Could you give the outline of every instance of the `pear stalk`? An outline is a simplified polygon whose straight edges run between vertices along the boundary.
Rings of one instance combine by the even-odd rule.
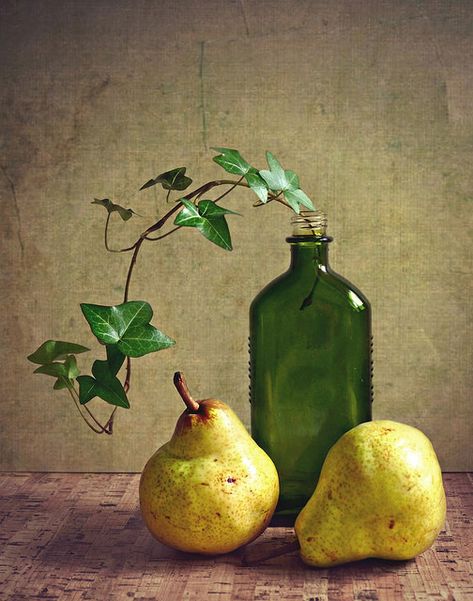
[[[276,469],[270,458],[253,440],[242,423],[228,405],[217,399],[209,398],[197,401],[192,398],[181,373],[176,371],[173,382],[187,407],[179,417],[173,435],[147,462],[140,480],[140,507],[145,522],[152,535],[162,543],[184,552],[217,555],[231,552],[255,539],[266,527],[272,518],[279,496],[279,481]],[[203,510],[206,518],[203,522]]]
[[[200,405],[191,395],[183,375],[181,372],[175,372],[173,382],[179,394],[186,405],[189,413],[196,413],[199,411]]]
[[[300,545],[297,539],[285,544],[276,549],[264,550],[266,549],[259,550],[260,545],[255,548],[247,550],[242,559],[242,565],[249,567],[255,566],[270,559],[295,552],[300,550]]]

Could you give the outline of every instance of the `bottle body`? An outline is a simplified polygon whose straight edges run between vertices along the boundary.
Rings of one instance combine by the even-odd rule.
[[[253,438],[271,457],[279,473],[281,491],[278,514],[297,514],[314,491],[326,453],[341,435],[356,425],[371,419],[371,312],[369,303],[362,293],[347,281],[330,270],[327,261],[327,246],[330,239],[316,236],[309,238],[290,238],[292,257],[291,268],[261,291],[254,300],[250,309],[250,333],[251,425]]]

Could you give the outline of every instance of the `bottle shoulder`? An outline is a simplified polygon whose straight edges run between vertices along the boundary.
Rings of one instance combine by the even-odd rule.
[[[347,279],[331,269],[326,267],[310,274],[300,275],[289,269],[267,284],[256,296],[252,301],[250,310],[255,311],[265,306],[283,305],[293,299],[305,298],[308,292],[312,290],[314,300],[325,303],[344,305],[354,311],[370,310],[370,303],[366,296],[353,284]]]
[[[348,299],[350,305],[355,305],[354,308],[362,308],[362,306],[370,309],[371,307],[370,303],[366,295],[347,279],[331,269],[328,269],[326,281],[335,289],[340,290]]]
[[[261,302],[275,294],[282,292],[286,289],[287,285],[287,281],[290,275],[290,270],[287,270],[266,284],[257,294],[252,301],[251,305],[255,305]]]

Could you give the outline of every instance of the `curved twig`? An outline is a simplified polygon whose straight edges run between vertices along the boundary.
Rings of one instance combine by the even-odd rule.
[[[71,387],[67,385],[67,389],[68,389],[76,407],[80,415],[85,422],[91,430],[98,434],[109,433],[96,419],[87,408],[88,413],[92,416],[93,420],[98,424],[99,428],[96,428],[84,415],[81,410],[81,406],[78,400],[74,394],[72,393],[77,391]]]
[[[172,229],[166,233],[160,236],[154,237],[146,236],[145,239],[148,240],[153,241],[160,240],[167,237],[168,236],[176,231],[182,227],[183,226],[176,226],[176,227]]]

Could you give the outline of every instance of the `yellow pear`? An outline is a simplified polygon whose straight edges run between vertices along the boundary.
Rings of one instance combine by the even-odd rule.
[[[391,421],[380,420],[360,424],[342,436],[330,450],[326,458],[315,492],[297,517],[295,528],[303,561],[312,566],[326,567],[371,557],[398,560],[411,559],[431,546],[442,528],[445,520],[446,503],[440,467],[434,450],[428,438],[415,427]]]
[[[187,407],[179,418],[171,440],[158,449],[145,465],[140,482],[140,507],[145,522],[153,536],[166,545],[182,551],[206,554],[220,554],[229,552],[253,540],[266,528],[274,512],[279,494],[278,474],[272,461],[250,436],[234,412],[223,402],[213,399],[196,401],[191,397],[181,374],[176,372],[174,382]]]

